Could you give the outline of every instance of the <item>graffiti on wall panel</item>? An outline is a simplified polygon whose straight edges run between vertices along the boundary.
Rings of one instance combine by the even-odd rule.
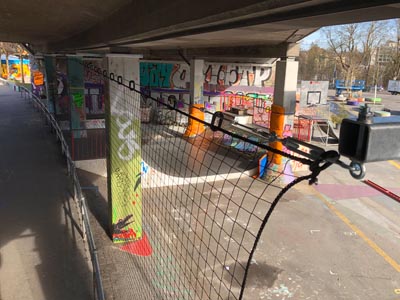
[[[209,63],[205,63],[203,71],[204,77],[204,91],[223,91],[228,87],[235,86],[262,87],[268,84],[271,78],[272,70],[272,66],[256,66],[246,65],[248,66]],[[169,63],[147,62],[140,62],[140,81],[142,86],[153,88],[186,89],[190,88],[190,67],[185,63]]]
[[[190,68],[187,64],[173,63],[142,62],[140,64],[140,81],[142,86],[153,88],[180,89],[188,89],[190,86]]]
[[[104,79],[102,75],[92,71],[85,63],[84,72],[85,99],[85,106],[86,114],[91,115],[97,115],[105,113],[104,83]],[[90,61],[86,61],[96,68],[102,68],[101,61],[97,60],[92,60]]]
[[[86,65],[89,64],[94,67],[97,68],[102,68],[101,61],[97,60],[89,60],[91,61],[85,60],[84,75],[84,82],[86,83],[99,84],[103,85],[104,83],[104,79],[103,75],[96,72],[94,72]]]
[[[9,56],[9,61],[8,59],[9,66],[9,70],[7,70],[7,62],[5,58],[1,58],[1,73],[2,71],[1,77],[3,78],[7,78],[7,76],[11,79],[22,81],[21,62],[20,58],[13,56]],[[30,65],[30,60],[28,59],[23,59],[23,69],[24,79],[25,83],[31,82],[30,81],[31,74]]]
[[[214,64],[206,64],[204,71],[204,80],[205,90],[212,91],[223,91],[232,86],[262,87],[266,85],[271,78],[272,72],[272,67],[268,66],[244,66],[236,65]]]

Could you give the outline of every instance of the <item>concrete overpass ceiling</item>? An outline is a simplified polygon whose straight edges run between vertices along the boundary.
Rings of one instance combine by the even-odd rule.
[[[193,57],[224,62],[271,63],[275,61],[275,57],[292,56],[298,56],[299,48],[294,44],[319,28],[315,28],[282,30],[282,28],[273,24],[264,24],[260,25],[226,30],[166,39],[150,41],[145,43],[127,44],[121,52],[143,53],[145,59],[158,59],[167,58],[171,60],[181,60],[183,55],[189,59]]]
[[[244,37],[238,38],[242,33],[240,28],[245,27],[247,31],[252,30],[252,34],[264,31],[268,33],[258,38],[258,44],[267,44],[271,38],[274,32],[283,32],[291,30],[293,35],[297,29],[315,28],[329,25],[362,21],[393,18],[400,16],[400,5],[398,1],[388,0],[377,1],[373,0],[355,1],[341,0],[337,1],[327,0],[311,0],[257,1],[245,0],[239,1],[219,0],[217,6],[215,1],[207,0],[192,2],[181,0],[166,2],[155,0],[149,0],[145,2],[134,1],[93,27],[72,38],[48,45],[50,49],[63,49],[83,47],[87,49],[106,46],[122,46],[138,44],[142,47],[146,42],[149,48],[159,44],[153,42],[164,40],[177,44],[178,40],[172,41],[172,39],[196,36],[196,41],[192,40],[193,47],[202,46],[210,40],[210,46],[215,43],[217,34],[220,42],[228,36],[232,40],[243,40],[243,46],[248,43]],[[281,42],[285,42],[287,37],[283,33]]]
[[[166,39],[160,40],[156,40],[143,43],[129,44],[126,46],[134,47],[158,49],[156,48],[167,49],[171,47],[193,48],[198,47],[238,46],[255,45],[277,45],[283,42],[296,42],[318,29],[319,28],[309,28],[301,30],[294,29],[288,30],[283,30],[274,24],[265,24],[263,25],[253,26],[206,33]]]
[[[132,52],[144,51],[156,56],[165,53],[185,52],[189,55],[211,56],[220,57],[224,51],[234,59],[244,53],[251,55],[269,55],[263,57],[273,57],[286,56],[293,48],[292,44],[297,42],[320,27],[329,25],[392,18],[400,16],[400,3],[392,0],[360,0],[356,1],[340,0],[264,0],[218,0],[218,2],[210,0],[197,1],[177,0],[166,1],[156,0],[67,0],[32,0],[28,1],[2,0],[0,4],[0,40],[28,43],[37,51],[52,53],[66,53],[86,51],[106,52],[123,46],[123,51]],[[228,47],[239,49],[235,55]]]
[[[50,43],[62,40],[78,34],[92,27],[96,24],[102,21],[114,13],[122,6],[129,4],[130,0],[38,0],[17,1],[13,0],[0,0],[0,41],[13,42],[23,42],[35,44]]]

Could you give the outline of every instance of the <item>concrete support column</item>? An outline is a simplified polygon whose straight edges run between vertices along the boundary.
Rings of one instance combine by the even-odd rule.
[[[202,110],[204,107],[203,89],[204,83],[204,77],[203,73],[204,65],[204,60],[196,59],[192,59],[190,67],[190,115],[200,120],[204,120],[204,113]],[[204,132],[205,128],[203,124],[191,118],[189,120],[187,129],[184,135],[188,137],[194,137]]]
[[[55,114],[55,103],[57,95],[57,81],[56,74],[55,61],[55,57],[53,56],[44,56],[45,73],[46,83],[46,93],[48,101],[48,108],[49,112]]]
[[[86,137],[85,131],[78,130],[86,128],[84,123],[86,119],[85,103],[84,86],[84,68],[83,61],[82,57],[78,56],[67,56],[67,74],[69,86],[70,104],[70,127],[72,132],[73,138],[78,139],[82,137]]]
[[[107,158],[109,218],[110,231],[113,242],[118,243],[138,240],[143,236],[142,227],[142,194],[140,181],[141,173],[141,132],[140,109],[140,94],[120,85],[116,82],[108,80],[106,84],[106,121],[108,150]],[[136,88],[139,88],[140,78],[139,57],[130,55],[110,55],[106,57],[109,74],[113,74],[116,81],[121,75],[125,84],[132,80],[136,83]]]
[[[193,59],[191,60],[190,71],[190,100],[192,105],[195,104],[204,104],[203,95],[203,89],[204,79],[203,72],[204,64],[204,60],[197,59]]]
[[[271,120],[270,131],[276,133],[278,137],[282,138],[292,135],[294,116],[296,105],[296,94],[298,70],[298,62],[291,59],[277,61],[276,68],[274,96],[274,101],[271,110]],[[282,156],[273,153],[269,153],[268,156],[269,161],[273,170],[279,172],[283,171],[284,162],[282,160]],[[269,145],[278,150],[283,150],[282,144],[278,142],[274,142]]]

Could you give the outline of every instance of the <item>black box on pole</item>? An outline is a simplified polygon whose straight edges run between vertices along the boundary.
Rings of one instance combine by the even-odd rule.
[[[384,118],[374,118],[374,122],[371,124],[349,119],[344,119],[341,125],[339,143],[339,153],[344,156],[349,158],[353,161],[362,163],[378,161],[382,161],[400,158],[400,122],[390,122],[390,117],[385,120],[381,120]]]

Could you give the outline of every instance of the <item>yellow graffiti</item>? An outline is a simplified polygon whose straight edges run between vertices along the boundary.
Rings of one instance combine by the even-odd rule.
[[[9,71],[8,73],[7,66],[7,65],[2,63],[1,66],[1,73],[2,71],[1,77],[3,78],[7,78],[8,76],[10,80],[11,79],[21,80],[21,67],[19,63],[14,63],[9,65]],[[23,71],[24,77],[30,77],[31,75],[29,65],[25,64],[23,64]]]
[[[400,289],[396,289],[394,290],[395,294],[400,295]]]

